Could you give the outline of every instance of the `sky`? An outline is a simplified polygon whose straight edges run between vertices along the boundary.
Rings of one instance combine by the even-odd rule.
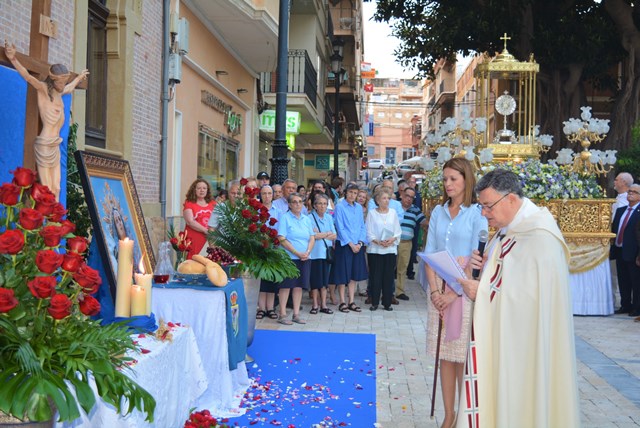
[[[393,52],[396,47],[400,43],[398,39],[390,35],[391,29],[387,23],[378,23],[371,20],[376,7],[376,1],[363,2],[364,45],[365,61],[371,63],[372,67],[378,71],[377,77],[382,78],[388,77],[413,78],[416,73],[412,70],[405,70],[401,65],[396,62]]]

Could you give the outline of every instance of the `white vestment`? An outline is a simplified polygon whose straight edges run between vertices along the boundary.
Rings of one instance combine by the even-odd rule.
[[[472,333],[464,385],[461,392],[457,427],[504,428],[579,427],[580,421],[573,322],[569,283],[569,250],[555,221],[547,208],[539,208],[525,198],[523,205],[501,241],[496,236],[489,246],[491,252],[482,274],[475,302]]]

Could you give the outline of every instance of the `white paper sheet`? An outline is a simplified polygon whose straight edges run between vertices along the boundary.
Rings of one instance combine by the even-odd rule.
[[[422,252],[418,252],[417,255],[423,259],[448,285],[452,289],[459,295],[463,295],[463,290],[461,285],[457,281],[458,278],[466,279],[467,277],[462,267],[457,262],[455,258],[448,250],[438,252],[429,254]]]

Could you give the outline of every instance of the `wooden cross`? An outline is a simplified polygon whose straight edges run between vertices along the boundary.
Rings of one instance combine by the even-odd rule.
[[[508,37],[506,31],[503,36],[503,37],[499,38],[504,41],[504,49],[506,52],[507,48],[507,40],[511,40],[511,37]]]
[[[16,57],[20,62],[31,74],[38,76],[41,80],[48,76],[50,66],[48,62],[49,44],[49,36],[41,33],[40,29],[42,17],[51,17],[51,0],[32,0],[29,56],[16,52]],[[27,94],[23,166],[35,169],[34,148],[34,142],[42,127],[40,120],[37,102],[37,92],[31,85],[27,84]],[[11,63],[6,56],[3,44],[0,48],[0,61],[12,67]],[[88,83],[85,81],[76,87],[86,89]],[[71,78],[76,77],[72,74]]]

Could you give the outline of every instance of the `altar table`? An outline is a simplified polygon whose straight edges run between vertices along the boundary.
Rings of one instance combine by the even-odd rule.
[[[96,395],[96,404],[88,416],[81,410],[82,416],[74,421],[55,424],[56,427],[72,428],[83,427],[89,428],[98,427],[121,428],[156,427],[160,428],[183,426],[189,415],[189,410],[197,405],[199,397],[203,395],[209,384],[194,334],[191,328],[177,326],[172,329],[173,342],[157,340],[151,334],[144,337],[135,334],[131,336],[146,353],[128,354],[137,360],[125,373],[153,396],[157,402],[152,425],[145,421],[146,414],[136,410],[125,416],[118,414],[113,406],[104,402]],[[97,388],[93,381],[91,386],[95,392]]]
[[[196,338],[209,384],[208,388],[198,402],[198,409],[209,409],[214,416],[221,417],[231,417],[243,414],[244,410],[239,407],[241,399],[250,384],[244,361],[238,363],[236,370],[230,370],[229,362],[226,323],[226,301],[224,289],[212,287],[207,289],[173,288],[162,288],[154,286],[152,297],[152,309],[158,319],[170,320],[188,325],[192,328]],[[246,314],[246,304],[238,310]],[[239,290],[243,290],[240,285]]]

